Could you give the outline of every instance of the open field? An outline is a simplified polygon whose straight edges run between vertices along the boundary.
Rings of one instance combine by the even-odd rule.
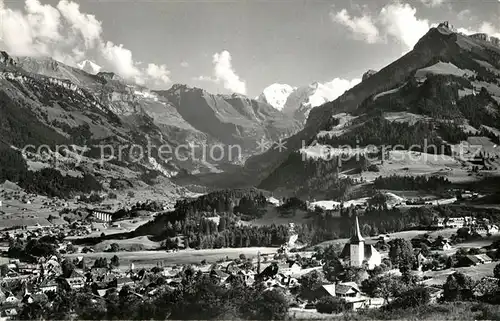
[[[277,252],[277,248],[258,247],[252,248],[230,248],[216,249],[194,250],[184,250],[176,252],[156,251],[119,252],[114,253],[106,252],[100,252],[81,254],[83,253],[70,254],[66,256],[72,258],[81,256],[90,261],[103,257],[109,260],[116,254],[120,259],[120,268],[125,269],[129,267],[132,262],[137,267],[151,268],[159,264],[166,266],[170,266],[186,264],[199,264],[203,259],[210,263],[214,263],[219,260],[227,258],[234,259],[238,258],[240,254],[245,254],[246,258],[256,257],[259,251],[263,254],[273,254]]]
[[[357,179],[363,178],[366,182],[371,182],[380,176],[385,177],[394,175],[415,176],[426,176],[435,175],[444,176],[454,183],[476,182],[479,179],[473,175],[469,176],[469,171],[470,167],[449,156],[443,155],[436,155],[411,151],[396,150],[390,151],[385,156],[384,162],[378,161],[372,162],[379,167],[379,172],[364,172],[360,174],[349,175],[349,177]]]
[[[441,230],[433,231],[421,230],[417,230],[405,231],[393,233],[388,234],[392,239],[401,238],[410,240],[419,235],[428,234],[432,237],[442,236],[446,238],[449,237],[456,232],[457,229],[445,229]],[[313,247],[313,248],[317,246],[324,247],[331,245],[342,245],[346,244],[350,240],[347,238],[342,238],[344,239],[339,239],[327,241],[321,243]],[[365,237],[365,244],[374,244],[378,241],[378,237]],[[491,244],[491,240],[490,242],[487,244]]]
[[[92,226],[98,230],[92,232],[88,235],[80,236],[67,237],[67,241],[68,240],[82,239],[96,237],[100,237],[102,233],[109,235],[125,233],[132,232],[140,226],[155,218],[152,214],[151,216],[139,217],[133,219],[121,220],[115,222],[116,226],[111,225],[103,223],[93,223]]]
[[[100,243],[94,246],[94,249],[99,252],[102,252],[109,248],[114,243],[118,244],[121,250],[129,251],[132,250],[138,250],[142,251],[147,250],[152,250],[160,248],[161,244],[158,242],[151,241],[147,236],[140,236],[135,238],[120,240],[107,240]]]
[[[295,308],[290,308],[288,313],[292,320],[330,320],[335,315],[329,314],[325,314],[317,312],[316,309],[312,309],[308,310],[309,309]]]
[[[493,276],[493,271],[494,267],[499,263],[497,262],[491,262],[493,263],[481,264],[474,266],[458,268],[454,268],[440,271],[430,271],[424,272],[424,276],[429,276],[433,278],[426,281],[425,280],[425,284],[430,285],[440,285],[445,283],[448,276],[456,272],[461,272],[471,277],[472,279],[477,281],[484,277],[489,276]]]

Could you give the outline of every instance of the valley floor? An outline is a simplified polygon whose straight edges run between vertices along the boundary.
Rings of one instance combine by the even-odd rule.
[[[103,257],[109,260],[116,254],[120,260],[120,268],[127,269],[133,262],[136,268],[151,268],[158,265],[166,266],[170,266],[188,264],[198,264],[203,260],[212,263],[222,259],[234,259],[238,258],[240,254],[244,254],[247,258],[256,257],[259,251],[262,254],[275,254],[278,248],[256,247],[251,248],[231,248],[215,249],[193,250],[184,250],[176,252],[158,251],[117,252],[100,252],[81,254],[83,253],[70,254],[66,256],[73,258],[82,256],[87,259],[92,260]]]

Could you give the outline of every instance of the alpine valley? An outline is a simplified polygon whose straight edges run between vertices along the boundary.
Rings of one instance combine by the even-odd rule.
[[[58,319],[124,319],[349,320],[500,319],[500,263],[500,218],[500,40],[485,33],[464,35],[445,22],[429,29],[412,50],[378,71],[369,70],[339,89],[339,79],[296,86],[279,83],[270,84],[254,99],[240,94],[220,95],[178,83],[162,90],[152,90],[126,80],[87,59],[72,67],[48,57],[16,57],[0,51],[0,226],[1,235],[0,272],[0,318],[45,320]],[[214,55],[214,82],[227,87],[223,75],[246,93],[245,84],[232,69],[229,51]],[[343,10],[334,17],[351,28],[361,22],[365,33],[377,31],[367,17],[352,18]]]

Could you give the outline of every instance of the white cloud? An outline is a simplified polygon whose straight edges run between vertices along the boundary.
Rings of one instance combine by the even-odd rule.
[[[207,82],[212,82],[216,83],[217,81],[217,79],[212,77],[200,75],[201,76],[191,78],[196,81]]]
[[[359,17],[351,17],[345,8],[339,12],[335,14],[331,13],[331,19],[345,26],[351,30],[356,37],[360,37],[365,40],[369,43],[377,43],[379,36],[379,30],[375,25],[371,17],[366,15]]]
[[[116,45],[109,41],[102,44],[100,50],[106,60],[112,65],[112,69],[118,73],[122,77],[129,79],[133,79],[140,76],[141,73],[134,63],[132,56],[132,52],[121,45]]]
[[[33,36],[43,38],[49,40],[56,41],[61,40],[62,36],[59,32],[60,20],[60,12],[55,8],[49,5],[43,5],[37,0],[26,0],[25,5],[26,12],[28,12],[27,19],[32,29]]]
[[[79,4],[65,0],[62,0],[58,3],[57,8],[61,13],[62,15],[70,25],[73,30],[80,33],[84,39],[86,48],[92,48],[100,41],[101,37],[102,29],[101,22],[96,19],[94,15],[86,14],[80,12]]]
[[[489,36],[500,38],[500,30],[491,23],[489,22],[483,22],[479,27],[478,29],[464,28],[458,28],[458,32],[466,35],[470,35],[478,33],[484,33],[488,35]]]
[[[24,15],[19,12],[2,8],[2,23],[0,24],[2,41],[12,54],[17,55],[35,55],[38,51],[33,42],[32,29],[29,22]]]
[[[423,4],[429,7],[438,7],[442,5],[445,1],[443,0],[420,0]]]
[[[10,9],[5,6],[4,0],[0,0],[0,13],[2,20],[0,27],[0,45],[13,56],[48,56],[73,66],[84,60],[96,60],[106,70],[113,71],[123,78],[140,84],[163,88],[170,83],[170,73],[165,65],[148,64],[143,68],[139,62],[134,61],[132,52],[122,45],[116,45],[110,41],[105,41],[102,37],[102,24],[94,15],[81,12],[80,7],[76,2],[65,0],[60,0],[57,6],[44,5],[38,0],[25,0],[24,11]]]
[[[472,15],[471,10],[467,9],[464,9],[457,14],[457,18],[462,21],[465,20],[470,20],[472,19]]]
[[[430,27],[429,21],[425,19],[420,21],[416,16],[416,9],[407,4],[394,3],[387,6],[382,9],[379,15],[379,19],[384,26],[387,34],[398,40],[409,49],[413,48],[420,38],[427,33]]]
[[[416,16],[416,9],[410,5],[394,2],[383,7],[377,15],[373,16],[365,14],[360,17],[351,17],[345,8],[338,13],[331,13],[332,20],[347,27],[357,39],[361,39],[371,44],[383,41],[384,39],[393,38],[405,46],[405,50],[411,49],[416,43],[430,28],[430,24],[428,20],[424,19],[418,19]]]
[[[490,36],[500,38],[500,31],[492,24],[488,22],[483,22],[483,23],[480,28],[480,32],[488,34]]]
[[[222,83],[225,89],[229,90],[235,93],[246,94],[246,86],[245,82],[240,79],[233,68],[231,61],[232,59],[230,54],[226,49],[220,53],[216,53],[213,55],[214,73],[215,79],[217,83]]]
[[[146,73],[150,78],[154,80],[154,81],[157,86],[161,86],[163,84],[170,83],[171,81],[169,77],[170,73],[170,71],[168,70],[166,65],[158,65],[150,63],[147,68]]]
[[[362,79],[357,79],[349,80],[338,78],[336,78],[329,82],[323,83],[317,89],[321,92],[321,96],[325,97],[328,101],[332,101],[339,97],[346,91],[350,89],[360,83]]]
[[[184,61],[180,63],[180,66],[184,68],[188,68],[190,66],[188,62]]]

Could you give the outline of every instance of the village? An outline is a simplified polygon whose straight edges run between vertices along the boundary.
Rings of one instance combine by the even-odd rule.
[[[125,265],[120,262],[121,253],[118,245],[113,244],[105,251],[112,256],[110,260],[99,256],[92,247],[75,245],[68,240],[68,236],[92,233],[92,223],[111,223],[110,214],[96,209],[86,219],[89,224],[58,225],[11,228],[2,233],[4,253],[2,259],[0,289],[0,309],[3,320],[16,319],[26,306],[38,301],[49,302],[59,291],[89,292],[93,300],[105,300],[110,293],[119,293],[124,287],[140,300],[155,296],[160,289],[166,287],[173,289],[182,285],[182,278],[187,269],[209,276],[216,284],[231,287],[236,279],[248,287],[263,286],[269,289],[280,289],[290,300],[290,314],[319,314],[318,304],[329,298],[341,299],[344,309],[351,310],[379,308],[391,302],[391,298],[374,295],[377,291],[365,292],[371,280],[381,280],[385,277],[399,278],[406,273],[400,260],[405,248],[409,251],[406,259],[416,283],[426,288],[433,302],[437,302],[443,296],[443,286],[455,272],[474,276],[474,287],[470,289],[477,297],[483,296],[492,283],[499,283],[493,271],[498,257],[495,238],[498,234],[498,226],[485,220],[478,221],[472,217],[453,217],[435,220],[434,224],[438,231],[454,232],[450,237],[443,237],[444,233],[395,233],[371,237],[362,235],[359,220],[355,218],[352,237],[343,244],[338,243],[322,248],[296,248],[293,223],[289,224],[290,241],[270,253],[240,254],[234,258],[219,259],[213,263],[202,258],[196,263],[181,265],[158,259],[154,267],[141,266],[140,262]],[[333,262],[339,262],[332,273],[336,276],[324,276],[331,273]],[[171,254],[165,251],[165,257]],[[393,249],[400,254],[393,254]]]

